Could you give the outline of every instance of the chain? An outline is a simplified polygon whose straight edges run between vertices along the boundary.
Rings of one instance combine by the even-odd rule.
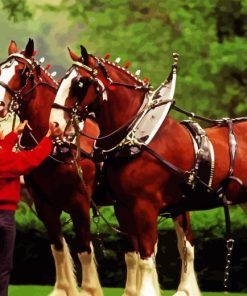
[[[187,252],[187,248],[186,244],[187,240],[186,239],[186,235],[184,235],[184,240],[183,251],[184,265],[184,273],[188,272],[187,271],[187,254],[188,256]]]
[[[96,241],[97,249],[95,250],[98,256],[97,256],[99,260],[103,259],[105,256],[105,248],[100,231],[99,223],[100,221],[100,216],[98,215],[93,217],[93,221],[96,227]]]
[[[231,238],[229,238],[228,240],[227,238],[226,246],[227,250],[226,259],[226,263],[224,275],[224,289],[227,290],[228,286],[229,275],[229,271],[231,262],[231,258],[232,252],[234,246],[235,240]]]

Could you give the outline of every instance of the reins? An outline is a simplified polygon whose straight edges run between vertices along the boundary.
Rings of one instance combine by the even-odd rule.
[[[123,131],[130,126],[131,122],[132,123],[141,115],[148,109],[148,110],[154,108],[171,102],[172,103],[175,101],[172,99],[163,99],[165,100],[156,105],[151,107],[145,105],[145,106],[134,115],[126,122],[118,128],[112,132],[104,136],[101,136],[97,137],[91,136],[81,131],[80,132],[81,135],[93,140],[106,140],[119,133]]]
[[[97,205],[89,194],[87,188],[83,175],[83,171],[81,166],[77,163],[80,159],[80,134],[79,129],[76,129],[76,146],[77,148],[76,155],[74,155],[74,162],[76,166],[77,172],[83,186],[84,190],[85,193],[92,206],[94,223],[97,225],[98,224],[97,221],[99,217],[102,218],[102,219],[108,227],[110,229],[117,233],[125,235],[129,235],[128,234],[122,231],[111,225],[100,211]],[[78,122],[77,125],[78,127]]]

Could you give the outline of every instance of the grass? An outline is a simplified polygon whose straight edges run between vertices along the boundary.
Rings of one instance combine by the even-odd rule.
[[[46,296],[51,292],[52,288],[51,286],[15,286],[13,285],[9,287],[9,296],[24,296],[22,295],[29,296]],[[122,295],[123,289],[121,288],[104,288],[104,295],[107,296],[118,296]],[[225,294],[222,292],[205,292],[204,291],[203,296],[216,296],[220,295],[237,296],[243,296],[247,294],[245,293],[229,293]],[[176,292],[174,291],[168,291],[162,292],[162,296],[171,296]]]

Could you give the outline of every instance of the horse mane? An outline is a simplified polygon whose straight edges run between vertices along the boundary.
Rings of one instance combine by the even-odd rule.
[[[128,77],[133,83],[138,85],[139,86],[146,86],[147,84],[148,83],[143,80],[142,80],[135,75],[129,71],[124,67],[119,65],[119,64],[105,59],[101,57],[93,56],[95,55],[90,54],[90,55],[96,62],[98,61],[102,63],[103,63],[103,65],[112,67],[114,69]],[[106,68],[105,70],[107,70]],[[105,74],[104,72],[103,74]]]
[[[49,82],[52,82],[56,88],[59,84],[58,81],[55,80],[49,71],[40,64],[37,60],[33,59],[33,63],[35,67],[36,70],[38,66],[39,67],[41,71],[40,72],[40,77],[45,80],[45,82],[51,83]]]

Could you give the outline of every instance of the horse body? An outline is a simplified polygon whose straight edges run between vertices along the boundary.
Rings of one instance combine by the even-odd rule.
[[[121,229],[129,234],[131,243],[125,257],[127,266],[127,281],[130,280],[130,291],[126,287],[124,296],[134,295],[143,296],[153,296],[160,295],[154,259],[156,253],[157,235],[157,218],[160,212],[169,206],[175,206],[181,202],[181,191],[179,187],[180,179],[168,169],[163,167],[154,157],[145,151],[141,151],[140,155],[127,158],[116,158],[111,154],[128,132],[127,128],[134,120],[141,107],[148,88],[145,84],[118,66],[86,54],[80,58],[70,52],[72,58],[75,62],[60,85],[55,102],[60,109],[52,110],[50,121],[55,122],[63,129],[71,119],[68,110],[74,107],[78,101],[78,111],[82,113],[86,110],[90,112],[94,112],[99,126],[101,139],[96,142],[96,152],[99,147],[108,154],[106,162],[106,174],[109,185],[116,198],[115,210]],[[168,116],[150,144],[150,145],[159,155],[184,170],[190,170],[194,163],[194,154],[191,137],[186,129]],[[182,261],[181,281],[176,296],[192,295],[196,296],[201,295],[195,277],[193,264],[194,250],[189,240],[185,245],[186,237],[180,220],[175,220],[175,225],[178,237],[178,245]],[[82,92],[74,93],[77,83],[83,82],[85,88]],[[186,261],[189,267],[186,273],[183,268]],[[189,255],[185,259],[184,248],[185,246]],[[62,106],[68,109],[65,114]],[[135,256],[136,251],[139,255]]]
[[[53,292],[49,295],[56,296],[64,296],[89,295],[89,290],[91,295],[102,295],[102,290],[100,285],[94,260],[94,254],[91,242],[90,223],[90,218],[89,214],[90,206],[90,196],[94,185],[95,171],[95,166],[93,162],[87,159],[81,158],[78,162],[78,166],[81,167],[85,175],[86,189],[83,185],[77,171],[77,167],[71,154],[65,159],[47,158],[40,166],[25,177],[26,184],[34,200],[38,216],[46,226],[51,243],[51,248],[55,263],[56,269],[56,283]],[[6,115],[8,110],[17,112],[21,120],[27,120],[32,129],[32,131],[26,129],[21,139],[20,143],[23,148],[31,148],[37,144],[35,143],[44,137],[48,129],[50,112],[57,88],[57,84],[37,62],[33,58],[33,43],[30,39],[24,52],[18,52],[16,44],[12,41],[9,47],[9,57],[7,61],[1,64],[1,74],[0,78],[3,97],[1,97],[1,106],[5,107],[1,111],[1,115]],[[80,262],[82,266],[83,277],[82,284],[82,291],[78,292],[73,263],[69,249],[63,237],[61,226],[60,217],[62,211],[69,213],[74,227],[76,245]],[[8,80],[4,79],[7,68],[13,72]]]

